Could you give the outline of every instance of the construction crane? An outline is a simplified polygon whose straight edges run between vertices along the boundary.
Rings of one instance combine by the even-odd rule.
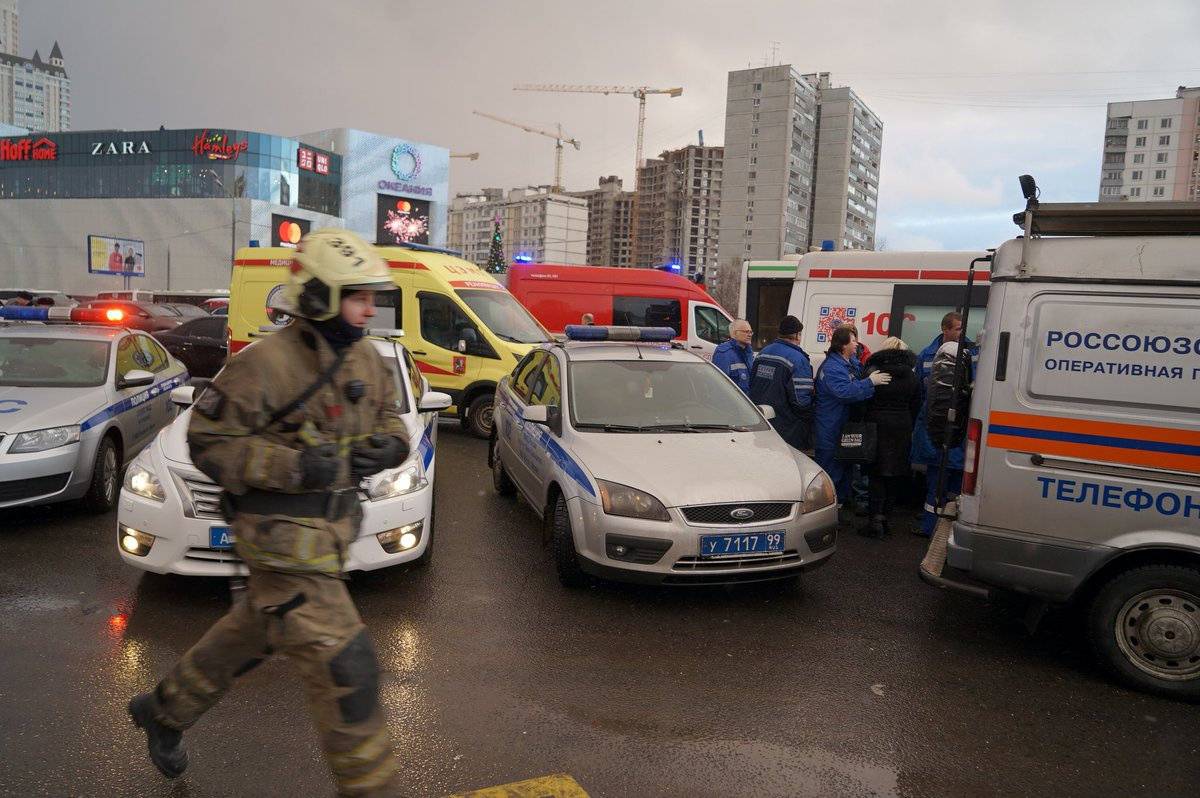
[[[561,176],[562,172],[563,148],[564,143],[572,145],[578,151],[581,147],[581,143],[576,139],[565,136],[562,130],[561,123],[556,123],[556,131],[551,131],[535,126],[521,123],[476,110],[473,114],[518,128],[524,131],[541,135],[554,139],[556,148],[554,180],[554,188],[557,192],[562,190]]]
[[[478,160],[479,156],[479,152],[472,152],[470,153],[451,153],[449,157],[452,158],[465,158],[472,161]]]
[[[653,94],[665,94],[672,98],[681,96],[684,90],[680,87],[661,88],[618,86],[574,85],[552,84],[548,85],[532,84],[522,84],[514,87],[514,91],[531,91],[577,93],[628,94],[638,99],[639,103],[635,164],[635,184],[638,171],[644,165],[643,148],[646,96]]]

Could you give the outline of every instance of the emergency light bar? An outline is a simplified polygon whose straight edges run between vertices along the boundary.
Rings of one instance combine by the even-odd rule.
[[[124,321],[125,312],[119,308],[69,308],[26,306],[0,307],[0,319],[15,321],[50,322],[105,323],[119,323]]]
[[[676,336],[675,330],[669,327],[612,326],[568,325],[563,329],[567,339],[573,341],[620,341],[670,343]]]

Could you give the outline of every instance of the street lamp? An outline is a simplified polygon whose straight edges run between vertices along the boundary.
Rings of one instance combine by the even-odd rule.
[[[236,238],[236,226],[237,222],[236,209],[236,197],[224,184],[214,169],[207,169],[203,172],[207,172],[212,178],[215,184],[219,186],[226,195],[231,201],[231,254],[230,263],[231,273],[236,257],[236,251],[237,247]]]

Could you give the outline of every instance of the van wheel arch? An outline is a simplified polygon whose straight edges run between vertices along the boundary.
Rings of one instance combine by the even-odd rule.
[[[1179,566],[1200,568],[1200,553],[1191,550],[1166,547],[1135,549],[1121,554],[1107,561],[1099,568],[1087,577],[1069,600],[1073,604],[1085,608],[1111,579],[1121,572],[1149,565]]]

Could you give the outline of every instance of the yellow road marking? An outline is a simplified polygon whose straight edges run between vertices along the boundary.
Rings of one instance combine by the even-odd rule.
[[[526,780],[447,796],[447,798],[589,798],[587,792],[568,774],[553,774]]]

